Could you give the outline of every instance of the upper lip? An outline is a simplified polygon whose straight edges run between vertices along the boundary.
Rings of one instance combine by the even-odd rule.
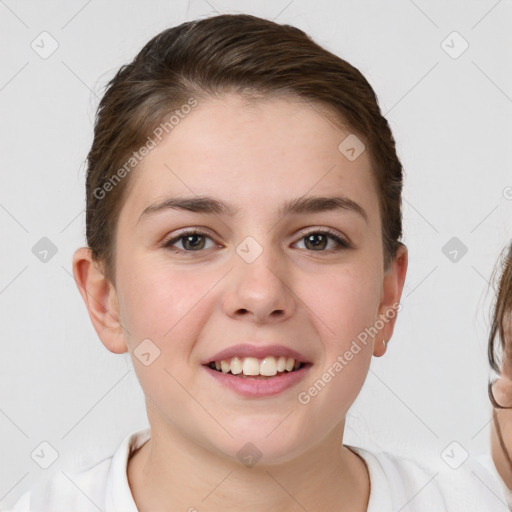
[[[236,356],[241,357],[248,357],[263,358],[267,356],[283,356],[293,358],[297,361],[304,363],[308,362],[305,356],[295,350],[285,346],[276,344],[268,345],[254,345],[247,343],[242,343],[226,348],[202,361],[201,364],[208,364],[215,361],[227,360],[228,359]]]

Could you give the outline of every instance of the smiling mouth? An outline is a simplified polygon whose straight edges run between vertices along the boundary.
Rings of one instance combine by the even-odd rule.
[[[278,357],[270,356],[260,359],[253,357],[234,357],[217,361],[212,361],[205,366],[218,372],[242,378],[271,378],[276,377],[297,371],[309,364],[288,357],[282,356]]]

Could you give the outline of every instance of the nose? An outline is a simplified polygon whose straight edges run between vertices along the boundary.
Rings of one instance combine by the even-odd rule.
[[[227,314],[234,318],[241,318],[245,317],[257,323],[280,322],[292,316],[295,312],[297,297],[293,291],[290,281],[290,273],[284,261],[280,261],[272,255],[270,249],[265,249],[256,260],[249,263],[235,254],[235,267],[229,274],[229,281],[224,300],[224,307]]]

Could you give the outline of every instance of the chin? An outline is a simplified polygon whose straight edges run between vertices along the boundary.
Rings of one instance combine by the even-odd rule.
[[[305,451],[308,438],[303,430],[292,431],[289,426],[281,431],[279,427],[275,429],[277,422],[272,422],[272,428],[267,428],[266,422],[263,429],[253,422],[243,429],[235,430],[232,438],[224,435],[217,445],[210,440],[211,444],[215,446],[215,451],[224,457],[241,463],[249,467],[256,464],[258,467],[283,464],[299,456]]]

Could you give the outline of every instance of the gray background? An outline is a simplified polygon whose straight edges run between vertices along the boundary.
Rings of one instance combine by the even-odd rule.
[[[133,58],[147,40],[165,28],[198,17],[227,12],[246,12],[299,26],[322,45],[357,66],[376,90],[383,111],[392,126],[406,174],[404,197],[405,242],[410,250],[410,264],[398,324],[386,356],[373,362],[367,381],[350,415],[345,442],[411,455],[428,452],[446,460],[446,446],[454,460],[463,460],[466,451],[475,454],[487,448],[490,414],[486,386],[489,375],[486,347],[492,289],[488,281],[501,250],[512,237],[512,156],[509,149],[512,132],[512,4],[506,1],[308,1],[242,2],[214,0],[174,1],[28,1],[0,0],[0,224],[2,233],[0,275],[1,353],[0,362],[0,506],[8,507],[39,478],[62,469],[67,473],[110,456],[127,433],[147,426],[143,397],[128,356],[110,354],[98,340],[71,274],[72,251],[84,244],[84,161],[91,142],[94,112],[106,82],[120,66]],[[50,469],[42,469],[31,456],[44,440],[60,454]],[[58,252],[43,262],[32,251],[44,236],[51,240]],[[454,236],[468,251],[453,262],[445,246]],[[51,40],[39,34],[46,30],[59,46],[46,60],[30,46],[50,48]],[[464,39],[470,46],[460,56]],[[42,445],[47,458],[52,450]]]

